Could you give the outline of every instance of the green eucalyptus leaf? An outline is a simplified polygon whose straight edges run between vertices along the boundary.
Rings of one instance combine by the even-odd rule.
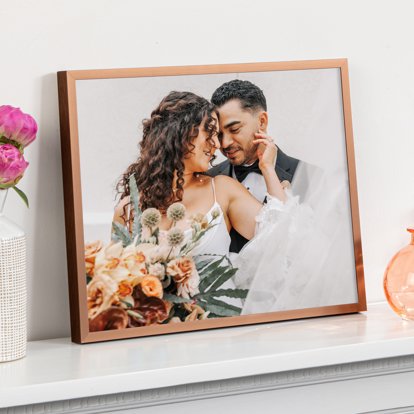
[[[210,297],[202,299],[204,306],[217,306],[225,308],[235,312],[239,315],[241,313],[242,309],[239,307],[228,303],[221,300]]]
[[[226,257],[224,256],[220,256],[222,257],[218,260],[214,260],[212,261],[199,272],[200,278],[202,282],[202,286],[204,287],[210,286],[208,285],[212,283],[212,281],[207,284],[208,282],[203,280],[209,278],[211,274],[217,270]]]
[[[213,259],[204,260],[197,262],[197,258],[195,258],[197,271],[200,273]]]
[[[163,298],[163,299],[173,303],[176,304],[185,303],[189,303],[193,301],[190,299],[183,298],[172,294],[166,293],[164,293]]]
[[[129,233],[125,226],[122,226],[120,223],[116,222],[112,222],[113,235],[112,237],[113,239],[117,238],[120,242],[121,240],[124,248],[126,246],[132,243],[131,238]]]
[[[207,292],[199,296],[206,299],[210,297],[221,297],[223,296],[232,298],[236,298],[245,299],[249,291],[248,289],[221,289],[213,291],[210,290]]]
[[[219,267],[207,273],[207,275],[203,275],[203,277],[200,276],[201,282],[200,280],[199,288],[200,292],[204,293],[208,287],[210,287],[222,274],[224,270],[224,269]]]
[[[222,303],[222,305],[215,304],[210,301],[208,302],[204,302],[202,303],[202,307],[206,310],[211,312],[218,316],[222,317],[239,316],[241,312],[241,308],[236,307],[225,303],[226,302],[216,301]]]
[[[221,286],[227,281],[230,279],[237,273],[238,269],[232,267],[228,267],[225,271],[223,268],[224,272],[221,273],[221,274],[214,282],[211,286],[208,291],[214,291]]]
[[[138,320],[141,319],[141,320],[145,318],[139,313],[135,311],[131,310],[126,310],[127,314],[132,317]]]
[[[134,214],[133,224],[132,229],[132,239],[135,239],[138,235],[137,241],[138,245],[141,241],[141,233],[142,229],[141,218],[142,212],[139,206],[139,195],[137,186],[135,178],[133,174],[129,177],[130,200],[133,208]]]
[[[221,267],[218,265],[219,266],[210,267],[210,271],[202,271],[200,275],[200,280],[199,289],[202,293],[217,280],[223,273],[226,269],[225,267]]]
[[[126,301],[121,299],[120,302],[126,306],[128,307],[126,308],[132,308],[133,306],[132,304]]]

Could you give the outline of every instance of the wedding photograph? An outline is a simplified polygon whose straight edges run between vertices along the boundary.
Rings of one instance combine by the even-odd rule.
[[[76,169],[79,182],[77,207],[73,208],[81,234],[70,234],[85,248],[77,253],[76,288],[80,293],[75,318],[87,318],[88,336],[119,332],[135,336],[339,313],[354,312],[364,306],[363,275],[357,271],[358,225],[349,101],[344,70],[346,61],[333,61],[299,62],[288,66],[275,63],[253,67],[246,65],[169,68],[138,70],[130,74],[124,71],[74,71],[61,73],[60,82],[71,80],[76,103],[69,111],[69,118],[76,123],[76,134],[71,130],[69,151],[77,151],[78,166],[72,163],[67,173]],[[61,105],[71,96],[71,90],[61,93]]]

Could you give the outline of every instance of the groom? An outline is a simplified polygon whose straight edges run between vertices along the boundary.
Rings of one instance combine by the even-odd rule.
[[[257,147],[252,141],[265,135],[271,141],[271,137],[267,135],[268,117],[266,99],[261,89],[249,81],[233,80],[222,85],[213,93],[211,101],[217,108],[219,115],[220,131],[219,136],[221,150],[228,159],[208,171],[210,176],[227,175],[236,179],[244,185],[256,199],[262,203],[265,201],[266,187],[265,182],[258,165]],[[291,183],[297,167],[300,160],[288,156],[278,148],[275,169],[279,179],[284,185]],[[248,240],[232,229],[230,233],[231,239],[230,251],[238,253]]]

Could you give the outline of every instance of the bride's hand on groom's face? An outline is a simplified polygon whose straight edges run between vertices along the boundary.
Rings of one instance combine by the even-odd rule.
[[[268,134],[261,132],[255,133],[256,139],[252,142],[257,145],[257,154],[259,161],[259,167],[262,171],[265,169],[274,169],[275,164],[277,155],[277,147],[274,142],[272,138]]]

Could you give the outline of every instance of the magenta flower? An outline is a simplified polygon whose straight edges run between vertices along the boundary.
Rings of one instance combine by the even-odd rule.
[[[19,150],[14,146],[10,144],[0,144],[0,189],[6,189],[4,188],[14,187],[17,183],[22,177],[29,163],[25,161],[24,157]]]
[[[8,140],[14,141],[23,148],[27,146],[36,138],[37,128],[36,121],[29,115],[24,113],[18,108],[13,107],[9,105],[0,106],[0,141],[5,138]]]

